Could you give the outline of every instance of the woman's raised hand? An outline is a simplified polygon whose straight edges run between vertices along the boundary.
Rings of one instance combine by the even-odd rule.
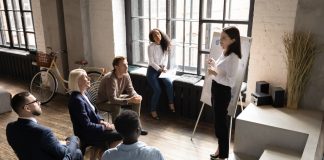
[[[212,58],[209,58],[207,61],[208,65],[211,66],[215,66],[216,61]]]
[[[209,66],[208,69],[208,73],[209,75],[213,75],[216,76],[217,75],[216,68],[212,66]]]

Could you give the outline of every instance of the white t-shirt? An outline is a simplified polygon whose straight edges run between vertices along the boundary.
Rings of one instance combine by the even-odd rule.
[[[238,69],[239,59],[239,57],[234,53],[229,54],[231,55],[226,56],[225,57],[223,52],[220,57],[216,60],[214,64],[210,64],[214,67],[215,67],[217,74],[216,76],[212,76],[212,79],[216,81],[218,83],[226,86],[233,87],[235,83],[236,73]]]
[[[160,65],[164,65],[166,69],[168,62],[168,51],[163,52],[161,45],[157,45],[156,43],[151,43],[148,47],[148,54],[149,62],[149,66],[151,66],[156,70],[158,71],[160,69]]]

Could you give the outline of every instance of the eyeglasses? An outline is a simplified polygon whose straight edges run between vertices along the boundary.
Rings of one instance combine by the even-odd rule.
[[[41,102],[40,101],[36,99],[36,100],[33,101],[26,104],[24,105],[27,105],[35,103],[41,104]]]

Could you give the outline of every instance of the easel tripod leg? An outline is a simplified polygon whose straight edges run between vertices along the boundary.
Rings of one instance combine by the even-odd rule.
[[[195,133],[198,123],[200,119],[201,115],[202,112],[204,107],[204,103],[203,103],[199,114],[195,124],[195,126],[191,136],[191,141]]]

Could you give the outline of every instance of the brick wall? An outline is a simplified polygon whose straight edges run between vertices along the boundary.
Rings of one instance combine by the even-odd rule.
[[[253,24],[252,36],[253,38],[251,48],[249,65],[248,72],[248,78],[247,101],[250,101],[250,97],[251,93],[255,91],[255,82],[261,80],[265,80],[276,86],[284,88],[286,87],[286,79],[287,71],[284,57],[285,55],[284,46],[282,42],[282,37],[285,32],[293,31],[294,29],[297,5],[298,0],[281,1],[283,0],[274,0],[270,1],[266,0],[255,0],[255,6]]]

